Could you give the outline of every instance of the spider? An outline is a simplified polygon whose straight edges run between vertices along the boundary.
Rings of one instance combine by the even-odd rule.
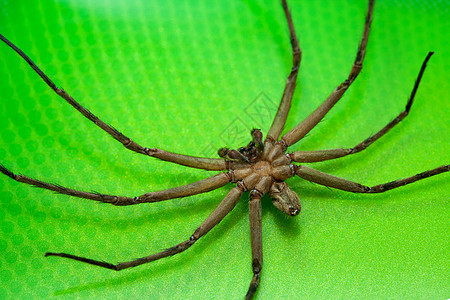
[[[405,118],[409,112],[427,63],[434,52],[428,53],[422,65],[404,111],[379,131],[354,147],[327,150],[287,152],[287,148],[295,144],[313,129],[339,100],[354,81],[362,69],[373,14],[374,0],[369,0],[367,13],[362,37],[353,66],[348,76],[312,114],[288,132],[282,135],[294,92],[302,54],[286,0],[281,0],[289,29],[293,59],[293,65],[287,81],[279,107],[272,124],[265,137],[260,129],[252,129],[251,134],[251,141],[246,145],[237,149],[222,148],[218,150],[219,158],[211,158],[195,157],[168,152],[160,149],[143,147],[101,120],[77,102],[64,90],[56,86],[48,76],[22,51],[1,34],[0,39],[17,52],[46,83],[54,91],[77,110],[128,149],[135,152],[189,167],[213,171],[223,171],[216,175],[187,185],[166,190],[147,193],[136,197],[127,197],[80,191],[41,181],[22,175],[16,174],[0,164],[0,171],[14,180],[59,193],[120,206],[163,201],[208,192],[221,187],[231,182],[236,184],[210,215],[186,241],[158,253],[122,263],[114,264],[64,253],[47,252],[44,256],[59,256],[118,271],[184,252],[228,215],[244,193],[248,191],[250,196],[249,207],[253,275],[246,296],[247,300],[253,298],[259,285],[262,268],[261,200],[265,194],[269,195],[275,207],[290,217],[300,214],[301,207],[299,198],[295,191],[291,190],[285,180],[294,176],[322,185],[354,193],[381,193],[432,176],[449,171],[450,165],[445,165],[402,179],[370,187],[327,174],[298,163],[318,162],[338,158],[357,153],[365,149]]]

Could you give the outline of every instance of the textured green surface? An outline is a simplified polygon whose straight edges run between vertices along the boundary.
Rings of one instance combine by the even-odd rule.
[[[0,0],[0,32],[21,47],[50,77],[95,114],[141,144],[187,154],[210,156],[221,146],[237,147],[248,141],[248,133],[255,124],[267,132],[291,64],[287,27],[279,1],[163,1],[49,0],[15,1]],[[143,296],[150,298],[242,298],[252,275],[246,197],[224,221],[188,251],[178,256],[118,273],[59,258],[43,258],[46,251],[61,251],[113,262],[123,261],[165,249],[187,238],[227,192],[229,186],[207,194],[152,205],[114,207],[54,194],[14,182],[0,175],[0,298],[51,297],[55,296],[117,298]],[[279,213],[265,197],[263,207],[264,269],[258,299],[286,298],[439,299],[449,298],[449,174],[445,174],[381,195],[355,195],[314,185],[296,178],[288,181],[302,198],[303,212],[292,220]],[[449,42],[449,1],[379,1],[376,8],[364,71],[344,98],[306,139],[292,148],[307,150],[354,146],[393,118],[403,107],[425,55],[430,49],[436,52],[429,64],[409,118],[363,153],[314,166],[321,170],[370,185],[405,177],[449,162]],[[130,153],[57,97],[27,65],[5,45],[0,45],[0,162],[19,173],[83,190],[130,196],[184,184],[209,176],[208,172],[181,167]],[[314,109],[349,72],[363,27],[366,1],[289,1],[304,55],[298,85],[287,127],[292,127]]]

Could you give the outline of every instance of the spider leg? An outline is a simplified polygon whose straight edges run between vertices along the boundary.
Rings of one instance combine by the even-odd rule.
[[[248,290],[245,299],[252,299],[259,285],[262,267],[262,231],[261,208],[261,194],[252,194],[249,205],[249,214],[251,234],[252,260],[252,266],[253,276]]]
[[[413,176],[378,185],[371,187],[366,186],[345,179],[321,172],[317,170],[302,165],[300,166],[295,166],[295,173],[300,177],[309,181],[326,186],[350,192],[359,193],[380,193],[412,183],[419,180],[450,171],[450,165],[445,165],[417,174]]]
[[[65,91],[54,84],[51,80],[26,54],[10,41],[0,34],[0,39],[8,45],[28,63],[31,67],[45,82],[50,88],[84,116],[110,135],[112,137],[121,143],[126,148],[135,152],[157,158],[166,161],[194,168],[209,170],[227,170],[226,162],[222,159],[212,158],[195,157],[168,152],[160,149],[143,147],[124,135],[113,127],[105,123],[77,102]]]
[[[106,195],[93,192],[85,192],[67,188],[57,184],[53,184],[41,181],[22,175],[15,174],[11,171],[0,164],[0,172],[8,176],[18,182],[24,183],[59,193],[76,197],[88,199],[120,206],[131,205],[150,202],[157,202],[177,198],[185,197],[197,194],[208,192],[221,187],[232,181],[233,182],[240,180],[246,176],[252,171],[249,170],[242,170],[230,171],[226,173],[221,173],[205,179],[186,185],[165,190],[148,193],[137,197],[127,197],[111,195]]]
[[[293,65],[290,73],[288,76],[281,101],[278,108],[276,115],[267,135],[276,140],[277,140],[281,133],[285,125],[286,120],[289,112],[294,91],[296,86],[296,82],[300,64],[301,58],[301,51],[289,9],[286,0],[282,0],[283,7],[286,17],[289,29],[293,56]]]
[[[211,191],[221,187],[231,182],[236,182],[240,180],[249,175],[253,171],[250,169],[242,169],[234,171],[231,170],[225,173],[221,173],[196,182],[183,186],[173,188],[161,191],[151,192],[138,197],[139,199],[139,203],[152,202],[156,202],[171,199],[185,197],[197,194]]]
[[[185,241],[165,250],[155,254],[130,261],[113,264],[64,253],[55,253],[49,252],[44,255],[47,256],[56,256],[68,258],[79,261],[98,266],[118,271],[129,268],[134,267],[183,252],[191,246],[201,237],[207,233],[225,217],[235,206],[242,194],[243,190],[235,186],[222,201],[219,205],[201,225],[197,229],[188,240]]]
[[[300,151],[294,152],[289,155],[293,161],[300,162],[315,162],[328,160],[337,158],[345,156],[351,154],[357,153],[365,149],[374,142],[385,134],[396,125],[402,121],[408,115],[414,99],[417,90],[426,67],[426,65],[431,56],[432,56],[433,52],[429,52],[424,61],[422,65],[409,99],[407,103],[404,111],[400,113],[397,117],[376,133],[354,147],[345,149],[341,148],[327,150],[309,151]]]
[[[337,103],[359,74],[361,70],[366,50],[372,17],[373,8],[375,0],[369,0],[368,11],[366,17],[364,30],[354,63],[347,79],[342,82],[319,107],[304,120],[299,124],[288,132],[281,138],[281,142],[287,147],[296,143],[315,127],[331,108]]]
[[[249,211],[250,230],[251,236],[252,258],[252,266],[253,276],[248,290],[246,295],[246,299],[252,299],[259,285],[262,267],[262,240],[261,199],[265,193],[267,193],[272,183],[272,179],[271,176],[262,176],[250,194]]]
[[[196,242],[201,237],[207,233],[223,219],[235,206],[239,200],[243,192],[248,188],[253,188],[260,176],[256,174],[253,174],[238,182],[237,186],[230,190],[230,191],[221,202],[218,206],[196,230],[189,239],[175,246],[155,254],[130,261],[114,264],[104,262],[64,253],[57,253],[49,252],[44,255],[47,256],[56,256],[68,258],[79,261],[98,266],[118,271],[129,268],[134,267],[153,261],[180,253],[186,250]]]

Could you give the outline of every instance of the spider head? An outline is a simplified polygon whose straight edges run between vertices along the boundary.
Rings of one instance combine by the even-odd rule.
[[[280,210],[286,214],[290,216],[295,216],[299,214],[301,210],[301,206],[299,198],[297,194],[292,190],[289,187],[286,182],[276,182],[272,184],[272,185],[269,191],[269,195],[272,199],[273,204]]]

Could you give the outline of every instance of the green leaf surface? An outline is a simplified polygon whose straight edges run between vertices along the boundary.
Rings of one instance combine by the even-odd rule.
[[[287,26],[279,0],[265,1],[26,0],[0,2],[0,32],[22,49],[60,86],[92,112],[140,144],[191,155],[215,157],[219,147],[241,147],[249,141],[252,127],[268,131],[292,63]],[[52,193],[14,182],[0,175],[0,298],[62,297],[69,298],[126,298],[172,299],[191,298],[238,299],[244,296],[251,278],[251,255],[246,194],[227,218],[185,253],[129,270],[116,272],[60,258],[43,256],[46,251],[63,252],[111,262],[125,261],[156,252],[186,240],[226,194],[232,185],[205,194],[148,205],[118,207]],[[444,174],[379,195],[358,195],[327,188],[294,177],[287,182],[300,196],[304,208],[297,218],[287,218],[272,205],[269,198],[263,198],[264,267],[257,299],[384,299],[444,299],[449,297],[449,174]],[[408,118],[364,152],[333,161],[315,164],[314,168],[370,186],[406,177],[450,162],[449,81],[449,1],[377,1],[376,5],[364,69],[344,98],[307,137],[292,147],[291,151],[352,147],[383,127],[403,109],[427,51],[434,51]],[[129,152],[62,100],[4,43],[0,47],[0,162],[17,173],[81,190],[131,196],[190,183],[216,173],[182,167]],[[363,28],[367,1],[289,1],[303,54],[297,89],[285,131],[294,126],[314,110],[349,73]]]

